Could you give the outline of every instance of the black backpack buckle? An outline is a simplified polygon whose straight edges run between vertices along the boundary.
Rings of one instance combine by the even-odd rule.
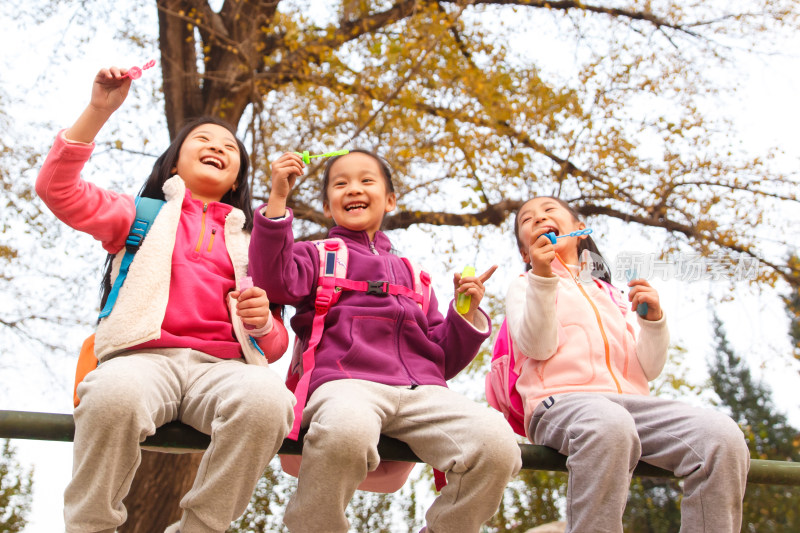
[[[388,296],[388,289],[389,281],[367,281],[368,285],[367,289],[366,294],[370,294],[382,296]]]

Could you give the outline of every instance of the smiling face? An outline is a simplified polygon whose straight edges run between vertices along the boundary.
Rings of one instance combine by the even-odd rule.
[[[569,210],[556,199],[547,197],[533,198],[522,206],[518,214],[516,223],[520,242],[520,252],[525,262],[530,263],[528,247],[530,243],[531,236],[537,229],[544,228],[558,236],[585,229],[585,224],[577,219]],[[578,244],[580,237],[559,239],[556,241],[555,250],[568,264],[578,264]]]
[[[396,198],[393,192],[388,191],[385,177],[377,160],[368,154],[357,152],[352,152],[347,155],[338,157],[330,168],[326,192],[326,200],[323,205],[325,215],[332,218],[336,224],[353,231],[366,231],[371,241],[380,228],[385,214],[392,211],[396,206]]]
[[[206,202],[211,201],[219,201],[236,183],[240,167],[240,153],[237,141],[231,132],[226,128],[217,124],[207,123],[198,126],[192,130],[181,145],[177,162],[171,171],[183,179],[193,198]]]

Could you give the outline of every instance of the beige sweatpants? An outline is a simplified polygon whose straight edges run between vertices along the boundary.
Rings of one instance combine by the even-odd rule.
[[[181,522],[181,533],[223,532],[244,511],[259,478],[292,426],[294,397],[272,369],[245,364],[242,360],[225,360],[189,349],[159,349],[129,353],[106,361],[88,375],[77,390],[81,401],[74,413],[75,426],[73,477],[65,492],[64,514],[67,533],[112,532],[127,519],[127,513],[122,501],[128,492],[134,475],[141,460],[140,443],[160,426],[171,421],[179,420],[211,436],[211,442],[203,457],[193,486],[179,504],[184,510]]]
[[[377,444],[381,433],[405,441],[419,458],[447,475],[447,483],[426,514],[428,533],[477,533],[481,525],[496,512],[506,485],[521,467],[520,449],[509,425],[499,412],[478,404],[442,386],[397,387],[360,380],[347,379],[325,383],[313,393],[304,411],[303,424],[308,430],[305,437],[297,490],[287,506],[284,522],[293,533],[347,532],[349,525],[344,512],[357,487],[379,463]]]

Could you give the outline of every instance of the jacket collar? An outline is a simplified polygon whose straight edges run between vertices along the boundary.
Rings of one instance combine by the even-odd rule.
[[[575,265],[568,265],[559,260],[559,258],[555,258],[551,264],[551,268],[554,274],[560,277],[565,278],[573,278],[577,276],[579,272],[579,267]]]
[[[370,244],[380,253],[391,253],[391,242],[386,234],[380,231],[376,232],[374,239],[371,244],[366,231],[353,231],[340,226],[334,226],[329,232],[329,237],[338,237],[350,242],[362,245],[369,248]]]
[[[166,201],[178,201],[182,202],[187,195],[191,199],[191,193],[187,189],[184,182],[180,176],[176,175],[167,180],[162,187]],[[243,212],[239,209],[225,204],[221,204],[230,207],[230,212],[225,216],[226,224],[239,229],[243,228],[246,220]]]

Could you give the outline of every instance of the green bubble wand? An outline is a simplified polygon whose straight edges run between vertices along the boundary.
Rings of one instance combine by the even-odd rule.
[[[301,155],[303,161],[306,165],[310,164],[310,159],[314,158],[325,157],[330,157],[344,155],[348,154],[350,150],[344,149],[346,150],[341,150],[327,153],[314,155],[310,155],[309,151],[295,152],[296,154]]]

